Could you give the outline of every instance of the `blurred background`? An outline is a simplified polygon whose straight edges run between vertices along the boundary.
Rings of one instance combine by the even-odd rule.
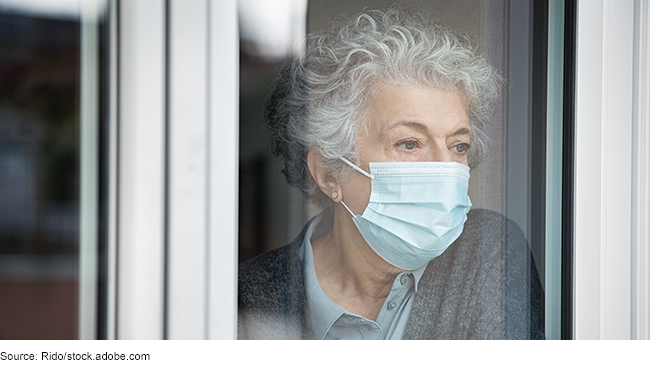
[[[79,212],[79,152],[80,42],[79,5],[74,1],[17,1],[1,0],[0,5],[0,339],[71,339],[76,337]]]

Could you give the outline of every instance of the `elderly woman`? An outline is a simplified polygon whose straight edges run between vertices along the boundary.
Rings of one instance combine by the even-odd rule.
[[[267,122],[273,133],[271,145],[274,153],[284,160],[286,181],[324,208],[291,244],[243,263],[239,272],[239,337],[249,339],[470,339],[543,338],[539,283],[523,235],[516,226],[498,213],[473,209],[467,193],[470,168],[478,163],[486,146],[483,124],[489,106],[498,93],[498,79],[492,68],[454,35],[419,18],[395,9],[384,12],[367,12],[346,23],[331,24],[324,32],[308,35],[305,55],[290,60],[282,70],[279,81],[267,105]]]

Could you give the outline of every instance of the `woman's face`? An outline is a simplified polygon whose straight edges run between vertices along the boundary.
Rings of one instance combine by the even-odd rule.
[[[455,91],[448,91],[427,86],[413,85],[384,85],[370,102],[367,113],[366,130],[360,130],[357,145],[362,169],[369,171],[369,162],[402,161],[451,161],[468,165],[468,153],[472,140],[472,133],[466,104],[462,95]],[[361,214],[367,205],[370,193],[370,179],[358,173],[352,172],[342,185],[344,199],[356,214]]]

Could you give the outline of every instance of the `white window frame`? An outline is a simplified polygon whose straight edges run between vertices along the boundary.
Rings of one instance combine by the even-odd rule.
[[[109,316],[115,319],[114,323],[109,322],[109,338],[126,339],[162,339],[164,328],[164,303],[165,175],[165,12],[164,1],[157,0],[119,1],[118,84],[117,120],[119,132],[116,156],[117,160],[118,182],[114,192],[117,196],[116,217],[116,240],[110,243],[116,247],[115,276],[109,277],[115,288],[116,297],[108,300],[117,302]]]
[[[117,119],[119,139],[115,156],[119,179],[112,193],[117,196],[116,213],[111,226],[117,238],[111,241],[115,259],[110,261],[115,273],[109,277],[109,288],[115,288],[109,300],[118,304],[109,307],[108,337],[122,339],[236,339],[237,212],[238,208],[238,45],[236,1],[182,0],[119,1],[119,63]]]
[[[632,189],[632,321],[632,338],[650,340],[650,4],[646,1],[635,1],[635,63],[633,124]]]
[[[648,23],[649,17],[647,2],[632,0],[582,0],[578,2],[577,29],[575,159],[574,314],[574,339],[648,339],[648,246],[648,222],[650,222],[648,194],[650,163],[648,156],[648,87],[650,83],[648,76]]]

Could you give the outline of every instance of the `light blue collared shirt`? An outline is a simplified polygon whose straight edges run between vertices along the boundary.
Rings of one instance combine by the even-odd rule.
[[[383,340],[381,339],[398,340],[402,339],[412,306],[418,283],[424,272],[426,265],[413,271],[405,271],[396,276],[390,292],[383,305],[376,321],[370,320],[362,316],[346,311],[333,302],[323,291],[316,276],[311,243],[311,239],[316,229],[327,212],[321,212],[311,223],[304,237],[303,243],[300,249],[300,257],[302,264],[308,306],[314,334],[314,339],[339,339],[343,340],[366,339]]]

